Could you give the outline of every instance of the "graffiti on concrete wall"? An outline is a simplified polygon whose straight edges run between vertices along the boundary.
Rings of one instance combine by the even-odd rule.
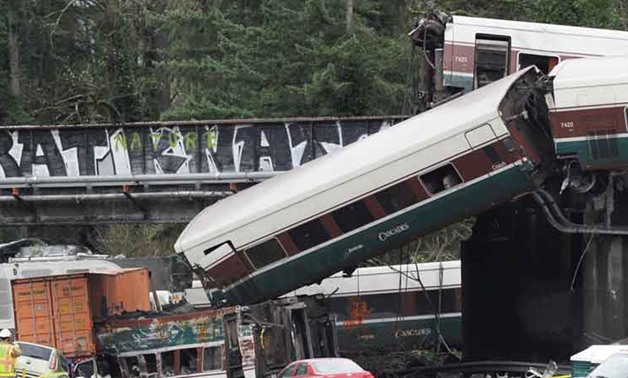
[[[289,170],[388,127],[397,120],[388,119],[373,120],[301,121],[278,123],[253,123],[234,125],[227,124],[137,125],[118,127],[0,128],[0,178],[34,176],[104,176],[150,174],[223,173],[231,172],[274,171]]]

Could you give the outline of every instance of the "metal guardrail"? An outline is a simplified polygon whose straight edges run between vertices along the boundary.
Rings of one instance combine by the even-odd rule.
[[[284,172],[257,172],[223,173],[217,173],[179,174],[153,175],[95,176],[63,176],[41,177],[34,176],[24,177],[13,177],[0,179],[0,188],[10,189],[18,187],[47,188],[53,188],[72,187],[79,186],[83,187],[136,185],[161,185],[190,184],[218,184],[233,183],[256,182],[271,178]]]

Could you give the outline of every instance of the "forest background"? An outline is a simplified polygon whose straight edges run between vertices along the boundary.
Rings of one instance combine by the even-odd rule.
[[[318,0],[0,0],[0,124],[63,124],[168,120],[194,120],[226,118],[320,116],[354,116],[407,114],[411,108],[412,72],[412,47],[407,35],[413,19],[420,18],[429,8],[454,14],[592,27],[628,30],[628,1],[619,0]],[[51,243],[85,245],[101,253],[145,256],[168,255],[183,225],[115,225],[111,226],[0,228],[0,243],[22,237],[40,237]],[[414,261],[457,258],[459,242],[470,235],[473,221],[469,220],[422,239],[405,248]]]

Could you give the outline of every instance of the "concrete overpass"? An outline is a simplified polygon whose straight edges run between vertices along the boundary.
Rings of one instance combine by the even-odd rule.
[[[188,222],[194,215],[214,201],[281,172],[289,170],[388,127],[401,120],[401,116],[383,117],[220,120],[118,124],[0,126],[0,226],[44,224],[92,224],[138,222]]]

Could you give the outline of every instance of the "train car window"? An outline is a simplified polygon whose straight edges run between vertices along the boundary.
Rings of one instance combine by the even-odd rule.
[[[203,371],[207,371],[218,370],[222,369],[222,347],[218,346],[214,347],[205,347],[203,353]]]
[[[332,212],[331,215],[338,225],[342,232],[346,233],[356,229],[373,221],[374,219],[363,201],[357,201]]]
[[[304,251],[315,246],[323,243],[331,238],[324,227],[320,219],[315,219],[308,222],[288,231],[288,232],[296,246],[300,251]]]
[[[423,291],[416,292],[417,300],[417,314],[419,315],[432,314],[438,311],[440,305],[440,313],[447,313],[458,312],[456,304],[456,294],[455,289],[445,289],[441,291],[437,290],[431,290],[427,291],[427,295]]]
[[[251,263],[255,269],[259,269],[283,258],[288,255],[275,237],[269,240],[246,250],[245,253]]]
[[[545,74],[547,74],[560,62],[560,58],[556,56],[551,56],[532,54],[522,53],[518,53],[518,63],[519,69],[522,69],[532,65],[536,66],[537,68]]]
[[[490,160],[493,165],[499,164],[503,162],[496,150],[491,146],[487,146],[482,149],[484,153]]]
[[[474,90],[507,76],[509,72],[510,52],[510,37],[495,35],[487,35],[477,34],[475,42],[475,58],[474,81]]]
[[[198,350],[195,348],[191,348],[189,349],[184,349],[180,350],[180,358],[179,363],[180,361],[179,370],[180,374],[187,375],[197,373],[197,366]]]
[[[591,154],[593,159],[604,159],[613,158],[619,156],[618,145],[614,130],[597,130],[589,134],[589,143]]]
[[[366,305],[361,307],[362,316],[366,319],[373,319],[394,318],[401,315],[399,292],[393,293],[376,294],[361,297],[362,301],[366,302]]]
[[[417,199],[405,181],[385,189],[375,194],[377,200],[387,214],[391,214],[417,203]]]
[[[172,376],[179,373],[175,370],[175,362],[174,364],[175,358],[175,351],[169,351],[161,353],[161,365],[162,375],[167,377]]]
[[[329,300],[329,307],[332,312],[336,315],[338,321],[344,321],[349,319],[349,297],[332,296]]]
[[[459,174],[452,164],[448,164],[428,173],[421,175],[420,178],[427,190],[433,195],[456,186],[461,184],[463,181]]]
[[[146,370],[149,375],[152,374],[157,374],[157,366],[156,355],[154,354],[145,354],[144,357],[146,365]]]
[[[378,319],[395,317],[400,316],[407,316],[433,314],[438,310],[440,302],[440,309],[442,313],[447,313],[460,312],[458,305],[458,298],[456,294],[456,289],[445,289],[440,291],[432,289],[426,292],[420,291],[403,293],[401,298],[399,292],[391,293],[363,295],[358,300],[354,297],[344,297],[330,298],[330,309],[336,316],[338,321],[345,322],[349,322],[361,319]]]
[[[137,356],[130,356],[132,357],[127,357],[126,356],[125,361],[128,371],[128,376],[132,378],[136,378],[140,376],[141,374],[141,370],[138,358]]]
[[[503,138],[502,142],[507,151],[511,153],[515,151],[516,150],[516,146],[512,138],[508,137],[504,139]]]

